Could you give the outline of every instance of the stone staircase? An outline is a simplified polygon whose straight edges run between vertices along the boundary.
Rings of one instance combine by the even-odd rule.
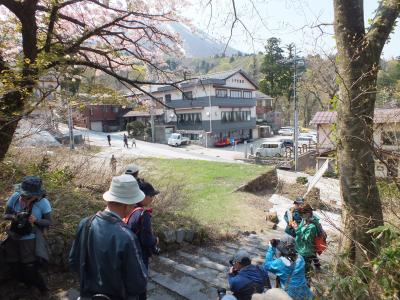
[[[227,277],[229,266],[229,261],[238,249],[243,249],[249,252],[252,257],[253,263],[260,264],[264,262],[265,251],[270,239],[282,237],[283,231],[272,230],[258,234],[252,234],[245,236],[241,236],[236,242],[220,242],[220,244],[208,247],[196,247],[187,245],[178,251],[164,254],[154,258],[151,263],[150,280],[148,287],[148,300],[155,300],[184,299],[197,300],[217,299],[217,288],[222,287],[228,289],[227,281]]]
[[[229,261],[238,249],[243,249],[249,252],[252,257],[253,264],[261,264],[264,262],[265,252],[268,246],[269,241],[273,238],[281,238],[284,234],[282,230],[271,230],[256,234],[244,235],[234,242],[220,242],[219,244],[207,247],[198,247],[188,244],[183,246],[180,250],[161,254],[163,255],[153,257],[150,263],[150,268],[148,288],[148,300],[181,300],[185,299],[196,300],[217,299],[217,289],[221,287],[228,289],[227,278],[229,266]],[[78,294],[76,290],[70,290],[58,299],[66,300],[75,300]],[[274,276],[270,273],[271,283],[274,287]],[[320,260],[324,261],[331,259],[323,255]]]

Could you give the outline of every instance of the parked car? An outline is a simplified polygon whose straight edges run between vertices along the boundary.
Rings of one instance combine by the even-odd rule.
[[[299,138],[307,138],[311,139],[315,144],[317,141],[317,134],[315,134],[310,132],[308,133],[300,133]]]
[[[293,147],[293,139],[289,138],[280,138],[276,141],[282,142],[283,143],[285,147]]]
[[[183,135],[179,133],[173,133],[168,140],[168,145],[175,146],[177,147],[185,144],[189,144],[190,140],[188,137],[181,136]]]
[[[285,148],[286,148],[283,142],[276,141],[278,142],[265,142],[260,145],[256,150],[255,153],[256,157],[280,157],[284,155],[286,150]]]
[[[278,134],[281,135],[293,135],[294,131],[294,128],[292,127],[280,127],[282,128],[278,130]]]
[[[301,147],[310,147],[314,142],[312,137],[310,136],[301,136],[301,134],[298,138],[298,146]]]

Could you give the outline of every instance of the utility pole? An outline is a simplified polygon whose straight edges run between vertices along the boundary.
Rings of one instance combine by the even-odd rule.
[[[211,95],[211,84],[209,84],[208,99],[209,97],[209,128],[210,140],[211,142],[212,130],[212,112]],[[206,132],[206,139],[208,139],[208,135]],[[207,149],[207,146],[206,147]]]
[[[155,135],[154,115],[154,111],[153,107],[150,108],[151,124],[151,129],[152,139],[152,143],[155,143],[155,138],[154,133]]]
[[[67,103],[68,117],[69,132],[70,142],[70,150],[74,150],[75,149],[74,144],[73,125],[72,110],[69,99]]]
[[[299,132],[298,127],[298,107],[296,91],[297,75],[297,56],[296,45],[294,45],[294,69],[293,84],[293,88],[294,108],[294,168],[297,173],[298,169],[298,136]]]

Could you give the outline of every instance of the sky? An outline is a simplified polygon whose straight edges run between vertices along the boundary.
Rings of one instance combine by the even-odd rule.
[[[327,54],[334,53],[335,42],[333,35],[333,20],[333,0],[235,0],[237,14],[240,21],[236,22],[232,37],[228,45],[246,53],[252,53],[263,51],[267,38],[276,37],[281,39],[283,46],[294,42],[297,48],[303,55],[312,54]],[[194,26],[204,31],[217,40],[227,43],[229,39],[231,27],[233,20],[233,8],[231,0],[189,0],[190,4],[183,13],[185,17],[189,19]],[[384,47],[382,57],[389,59],[400,55],[400,24],[391,35],[390,40]],[[372,19],[378,4],[378,0],[364,0],[364,7],[365,20]],[[211,7],[208,3],[213,3]]]

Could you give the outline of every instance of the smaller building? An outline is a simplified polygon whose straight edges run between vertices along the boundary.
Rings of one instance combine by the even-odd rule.
[[[389,109],[375,109],[374,116],[374,143],[376,148],[386,163],[386,165],[376,158],[375,162],[375,173],[377,177],[387,177],[389,167],[392,174],[396,177],[398,177],[400,170],[400,108],[393,108]],[[336,112],[323,111],[315,114],[310,124],[317,126],[317,164],[320,165],[325,161],[327,157],[332,156],[332,151],[336,151],[336,146],[335,129],[334,125],[336,122],[337,116]]]
[[[74,125],[84,127],[94,131],[105,132],[119,131],[125,129],[125,124],[123,116],[131,109],[125,107],[121,105],[101,104],[91,104],[86,106],[83,110],[75,110],[73,118],[74,120]]]

